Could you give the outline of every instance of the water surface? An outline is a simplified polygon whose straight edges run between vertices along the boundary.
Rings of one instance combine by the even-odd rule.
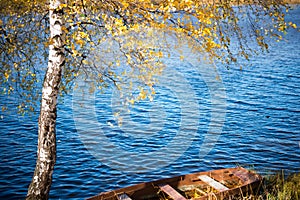
[[[81,137],[76,128],[74,118],[74,108],[72,108],[72,95],[68,96],[63,103],[59,104],[57,126],[57,162],[53,176],[53,183],[50,195],[52,199],[83,199],[103,191],[117,188],[140,182],[163,178],[186,173],[240,165],[253,168],[263,173],[284,169],[289,172],[299,172],[300,160],[300,56],[300,33],[292,29],[286,36],[286,42],[272,43],[270,47],[270,53],[258,56],[252,59],[251,66],[246,67],[241,71],[236,66],[228,70],[219,66],[219,70],[226,92],[226,117],[222,132],[212,150],[202,158],[198,156],[210,124],[212,105],[210,101],[210,93],[204,80],[197,70],[188,64],[171,63],[176,69],[184,75],[194,93],[197,104],[199,117],[194,119],[195,104],[186,104],[194,107],[187,108],[192,111],[189,116],[198,123],[197,129],[192,128],[184,130],[187,134],[186,141],[191,141],[187,149],[179,155],[177,159],[163,167],[141,173],[128,173],[108,166],[105,161],[94,157],[83,142]],[[97,121],[94,127],[100,127],[113,144],[121,146],[124,150],[138,154],[146,153],[162,147],[176,137],[181,124],[183,107],[180,101],[180,97],[169,88],[161,87],[154,102],[143,102],[136,106],[130,115],[131,123],[138,126],[124,126],[122,131],[117,126],[112,115],[115,108],[111,106],[113,91],[108,89],[104,94],[96,93],[95,98]],[[23,199],[31,179],[35,164],[37,137],[37,116],[20,116],[13,113],[1,113],[0,124],[0,199]],[[299,7],[288,15],[300,24],[300,11]],[[1,104],[15,107],[13,101],[4,96],[0,96]],[[165,162],[163,153],[161,157],[156,157],[156,162]],[[124,157],[124,162],[135,163],[130,157]],[[150,135],[137,135],[146,132]],[[160,115],[155,115],[159,109]]]

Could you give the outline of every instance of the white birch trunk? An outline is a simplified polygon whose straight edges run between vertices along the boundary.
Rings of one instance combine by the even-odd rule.
[[[49,57],[47,71],[45,75],[42,92],[42,96],[39,120],[38,135],[38,145],[36,166],[32,180],[32,181],[28,189],[28,193],[26,199],[49,199],[49,193],[52,181],[52,176],[56,159],[56,135],[57,101],[57,97],[61,80],[62,68],[65,62],[64,45],[65,40],[63,30],[64,21],[63,16],[63,10],[61,5],[66,0],[50,0],[50,8],[49,12],[50,24],[50,34]]]

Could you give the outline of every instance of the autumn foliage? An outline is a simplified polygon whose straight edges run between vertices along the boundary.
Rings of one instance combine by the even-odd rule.
[[[69,92],[72,87],[76,87],[74,80],[78,78],[89,81],[90,92],[96,89],[104,89],[110,85],[114,86],[124,93],[126,102],[132,104],[137,100],[153,99],[156,76],[161,74],[164,68],[164,59],[168,59],[173,49],[177,49],[180,54],[182,44],[187,44],[192,51],[205,54],[205,59],[212,61],[216,60],[227,68],[230,63],[234,63],[241,59],[249,59],[251,55],[255,55],[259,50],[268,51],[268,43],[269,39],[282,40],[288,28],[297,28],[296,24],[285,20],[285,14],[289,9],[289,5],[280,0],[239,0],[233,1],[223,0],[93,0],[22,0],[0,0],[0,57],[1,61],[0,74],[0,92],[14,98],[18,103],[17,111],[21,113],[37,110],[37,104],[41,103],[39,123],[39,132],[38,155],[36,170],[28,194],[29,199],[44,199],[48,197],[56,155],[55,129],[56,123],[56,102],[58,91],[62,94]],[[170,38],[175,38],[176,45],[170,45]],[[133,95],[132,90],[139,88],[139,94]],[[40,92],[43,86],[42,102]],[[2,110],[8,109],[4,104]],[[185,59],[182,53],[180,60]],[[250,45],[254,42],[256,46]]]
[[[169,56],[167,44],[162,33],[174,34],[179,38],[190,37],[194,43],[190,45],[194,51],[207,52],[210,58],[221,60],[226,67],[230,62],[235,62],[242,57],[247,58],[258,50],[248,46],[249,40],[254,40],[262,50],[268,50],[267,42],[269,38],[281,40],[288,27],[297,28],[294,23],[285,21],[285,12],[289,9],[288,5],[276,0],[262,1],[225,1],[211,0],[207,1],[183,0],[145,0],[141,1],[135,0],[117,1],[113,0],[103,1],[74,0],[62,5],[66,22],[64,29],[66,34],[65,47],[67,54],[66,64],[63,71],[63,81],[60,89],[65,92],[69,91],[74,79],[83,72],[95,81],[94,88],[104,88],[110,84],[114,84],[121,90],[125,74],[149,89],[147,95],[154,93],[152,86],[155,81],[155,75],[160,74],[163,68],[162,58]],[[0,76],[2,92],[9,95],[13,93],[19,94],[22,98],[19,102],[18,110],[22,112],[29,110],[35,110],[39,97],[36,83],[43,80],[43,75],[46,67],[47,47],[52,42],[49,38],[48,5],[46,1],[35,1],[15,0],[13,1],[1,1],[1,9],[0,30],[1,34],[0,43],[1,67]],[[242,27],[241,22],[247,22],[248,27]],[[157,33],[161,33],[161,37],[157,38]],[[129,86],[133,81],[125,83]],[[114,56],[105,56],[109,54]]]

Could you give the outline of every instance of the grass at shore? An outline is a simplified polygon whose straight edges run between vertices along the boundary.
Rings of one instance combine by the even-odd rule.
[[[280,173],[272,174],[264,177],[264,180],[261,185],[260,190],[260,191],[255,194],[240,194],[233,197],[229,197],[228,200],[300,200],[300,173],[298,173],[292,174],[287,177],[286,178],[283,172]]]
[[[274,175],[271,175],[265,178],[265,182],[263,185],[261,197],[263,197],[260,199],[275,200],[300,200],[300,173],[294,174],[289,175],[286,179],[283,173],[278,173]]]

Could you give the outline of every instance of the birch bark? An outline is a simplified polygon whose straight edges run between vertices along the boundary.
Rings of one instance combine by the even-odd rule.
[[[50,22],[50,37],[49,54],[47,71],[45,75],[43,84],[41,106],[40,111],[38,133],[38,145],[36,166],[33,177],[28,189],[28,193],[26,199],[49,199],[49,193],[52,181],[52,176],[56,159],[56,129],[57,107],[57,97],[61,80],[61,74],[65,61],[64,44],[65,42],[63,30],[64,20],[64,15],[62,5],[65,0],[50,0],[49,14]]]

